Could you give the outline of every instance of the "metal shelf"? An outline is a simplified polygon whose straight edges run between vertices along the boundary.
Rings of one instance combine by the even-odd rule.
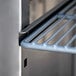
[[[60,52],[69,53],[76,54],[76,11],[75,13],[76,7],[76,0],[73,1],[62,10],[54,16],[53,17],[48,19],[45,23],[41,24],[41,26],[33,32],[24,38],[24,40],[22,40],[21,45],[22,47],[27,48],[36,49],[44,51],[45,50],[49,51]],[[24,32],[26,33],[27,30]],[[28,28],[27,26],[26,30],[27,28]]]

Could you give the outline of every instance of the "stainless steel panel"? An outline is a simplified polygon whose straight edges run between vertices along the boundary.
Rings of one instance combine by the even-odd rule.
[[[19,51],[18,46],[19,48],[18,43],[18,34],[19,30],[18,32],[19,28],[19,0],[0,0],[0,76],[19,76]]]
[[[69,54],[54,53],[50,52],[52,53],[48,52],[44,51],[45,52],[36,50],[22,48],[22,76],[72,76],[72,67],[71,69],[72,65],[71,55]],[[24,67],[24,61],[27,57],[27,65],[28,66]]]

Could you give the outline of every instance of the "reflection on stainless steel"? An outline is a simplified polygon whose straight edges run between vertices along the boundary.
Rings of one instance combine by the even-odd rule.
[[[31,23],[40,17],[48,11],[54,7],[59,3],[64,0],[31,0],[30,3],[30,23]]]

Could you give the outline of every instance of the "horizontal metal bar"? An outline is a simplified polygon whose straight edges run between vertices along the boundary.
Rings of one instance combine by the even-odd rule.
[[[63,20],[64,20],[65,16],[61,19],[60,19],[49,27],[49,28],[39,35],[33,42],[34,44],[36,42],[44,36],[54,28],[57,26],[58,26],[59,23]]]
[[[61,18],[65,16],[65,19],[74,19],[75,21],[76,17],[76,14],[71,15],[65,14],[59,14],[57,15],[59,19],[60,18]]]
[[[51,19],[46,22],[48,23],[46,23],[41,27],[28,37],[24,40],[27,42],[31,41],[34,37],[35,37],[43,30],[50,25],[51,25],[52,22],[56,20],[57,16],[56,16]]]
[[[76,34],[75,37],[74,35],[70,41],[68,41],[68,43],[64,46],[67,47],[76,39]]]
[[[54,45],[58,45],[62,40],[62,39],[70,33],[76,26],[76,24],[73,26],[61,37]]]
[[[58,31],[54,33],[51,37],[44,42],[44,44],[46,44],[54,38],[63,28],[64,30],[64,27],[68,25],[70,21],[71,23],[72,19],[71,19],[63,25],[62,24],[62,28],[61,26]]]
[[[76,54],[76,48],[72,48],[68,47],[67,48],[59,46],[54,46],[56,47],[52,46],[47,45],[49,46],[45,45],[47,46],[43,45],[41,45],[29,43],[25,43],[23,40],[21,43],[21,45],[24,49],[25,48],[35,49],[39,51],[39,50],[42,51],[46,51],[46,50],[50,52],[58,52],[67,53]]]

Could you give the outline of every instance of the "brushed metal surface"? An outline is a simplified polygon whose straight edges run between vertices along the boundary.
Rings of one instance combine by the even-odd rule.
[[[19,48],[18,43],[18,37],[19,23],[19,0],[0,0],[0,76],[19,76],[19,51],[18,46]]]
[[[51,53],[53,52],[49,53],[51,52],[41,51],[35,50],[22,48],[22,76],[71,76],[72,71],[71,64],[72,66],[72,61],[71,56],[72,58],[71,54],[67,54],[57,53]],[[27,57],[27,65],[28,66],[24,67],[24,61]]]

